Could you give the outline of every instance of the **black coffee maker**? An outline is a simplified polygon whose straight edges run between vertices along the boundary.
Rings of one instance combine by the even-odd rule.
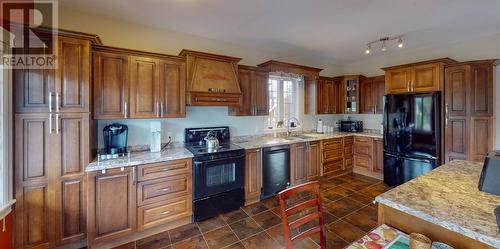
[[[106,154],[117,154],[126,153],[127,142],[128,132],[128,126],[123,124],[114,123],[104,127],[103,132],[104,142]]]

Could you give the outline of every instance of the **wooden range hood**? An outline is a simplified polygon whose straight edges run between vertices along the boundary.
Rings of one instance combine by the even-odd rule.
[[[232,57],[207,53],[183,49],[179,55],[186,57],[187,73],[186,105],[195,106],[240,106],[242,103],[242,93],[238,79],[238,69],[237,65],[241,58]]]

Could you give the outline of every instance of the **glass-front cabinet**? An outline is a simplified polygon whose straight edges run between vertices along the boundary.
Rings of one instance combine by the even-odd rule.
[[[344,108],[344,113],[359,113],[360,102],[360,94],[359,90],[360,82],[361,81],[363,80],[364,76],[356,75],[352,75],[354,76],[344,76],[343,86],[344,98],[345,102],[344,103],[345,110]]]

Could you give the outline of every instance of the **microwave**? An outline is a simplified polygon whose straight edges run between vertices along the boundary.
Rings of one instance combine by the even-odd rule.
[[[339,126],[339,130],[343,132],[363,132],[363,122],[361,121],[345,120],[341,120]]]

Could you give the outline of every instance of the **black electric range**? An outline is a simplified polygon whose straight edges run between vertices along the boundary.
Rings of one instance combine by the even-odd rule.
[[[230,134],[229,127],[225,126],[223,127],[191,128],[185,129],[185,147],[194,154],[193,161],[193,217],[194,221],[199,221],[214,217],[221,213],[232,211],[244,205],[244,177],[245,153],[244,149],[236,145],[230,143]],[[208,148],[205,143],[204,137],[210,132],[215,135],[219,141],[219,146],[215,148]]]

